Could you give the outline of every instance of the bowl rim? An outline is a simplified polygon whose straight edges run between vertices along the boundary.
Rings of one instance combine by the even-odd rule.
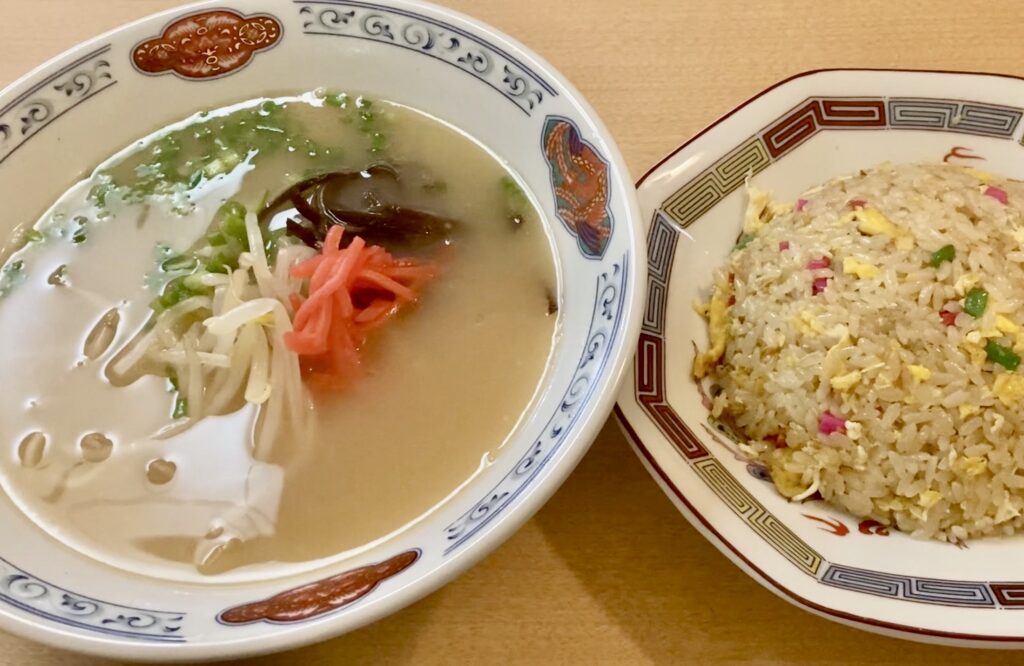
[[[499,516],[450,557],[425,572],[419,579],[379,598],[368,610],[324,617],[320,621],[289,627],[276,626],[261,635],[199,643],[154,644],[133,642],[77,632],[26,616],[0,612],[0,629],[35,642],[96,657],[127,659],[139,662],[186,663],[243,658],[297,649],[349,633],[379,620],[417,602],[455,579],[505,542],[541,508],[577,466],[612,413],[619,390],[633,361],[633,350],[641,328],[647,269],[646,243],[637,196],[627,164],[608,127],[576,86],[544,57],[510,35],[471,15],[425,0],[373,0],[382,4],[422,10],[427,14],[453,20],[523,57],[558,84],[563,93],[594,128],[594,138],[599,140],[611,174],[610,190],[622,197],[623,218],[616,220],[620,235],[625,234],[631,274],[623,282],[622,325],[597,384],[571,435],[547,464],[543,476],[535,481]],[[0,88],[0,96],[21,89],[41,75],[112,38],[144,25],[166,23],[191,11],[226,8],[227,4],[213,0],[194,0],[128,21],[69,47]]]
[[[1019,635],[985,634],[946,631],[882,620],[851,612],[809,599],[774,578],[744,554],[744,550],[724,537],[687,497],[685,492],[662,467],[640,437],[620,404],[624,399],[624,389],[612,412],[627,441],[647,471],[680,512],[695,529],[741,570],[775,595],[801,609],[828,620],[873,633],[923,642],[973,648],[1024,649],[1024,631]],[[1001,78],[1024,82],[1024,76],[982,71],[904,68],[835,67],[803,70],[780,80],[750,96],[685,140],[650,167],[635,183],[639,193],[647,181],[672,159],[720,125],[767,94],[790,83],[818,75],[839,73],[920,74]]]

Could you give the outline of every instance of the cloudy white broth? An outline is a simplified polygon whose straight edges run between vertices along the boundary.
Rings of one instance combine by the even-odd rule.
[[[553,342],[558,314],[556,274],[550,243],[536,210],[506,166],[474,141],[430,116],[383,101],[320,91],[296,96],[246,102],[173,124],[117,154],[62,196],[34,225],[25,225],[10,241],[0,279],[0,362],[5,370],[5,400],[0,401],[0,477],[5,493],[40,527],[68,546],[120,568],[171,577],[242,575],[271,567],[282,571],[367,547],[424,517],[493,460],[536,394]]]

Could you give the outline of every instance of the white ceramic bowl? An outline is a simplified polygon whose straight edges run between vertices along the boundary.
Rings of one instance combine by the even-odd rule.
[[[1024,80],[1006,76],[953,73],[837,70],[802,74],[764,91],[692,139],[646,175],[638,187],[642,213],[650,223],[648,297],[633,379],[620,393],[617,413],[645,465],[690,522],[741,568],[784,599],[824,617],[880,633],[938,643],[993,647],[1024,647],[1024,606],[1024,536],[975,540],[963,547],[916,539],[853,518],[820,502],[790,503],[777,492],[762,467],[749,463],[723,433],[715,432],[690,373],[695,344],[706,345],[706,327],[690,306],[710,291],[712,270],[724,262],[742,224],[744,178],[752,172],[754,183],[789,201],[812,185],[886,161],[950,161],[1024,179]],[[707,590],[708,603],[714,603],[714,590]]]
[[[541,506],[578,462],[610,411],[618,384],[636,343],[646,271],[634,189],[622,160],[606,129],[576,90],[552,68],[517,42],[474,20],[434,6],[406,0],[363,2],[352,0],[217,0],[148,18],[81,45],[29,74],[0,94],[0,199],[4,206],[0,236],[17,222],[31,221],[89,168],[137,138],[196,111],[266,94],[326,87],[362,92],[418,108],[460,128],[492,150],[523,177],[542,212],[557,255],[561,309],[557,341],[540,396],[493,465],[425,519],[366,553],[288,577],[231,584],[185,584],[120,572],[63,547],[34,526],[0,494],[0,628],[64,648],[127,659],[194,661],[282,650],[341,634],[399,609],[449,581],[503,541]],[[249,615],[245,624],[223,611],[299,589],[287,598],[309,617],[295,622],[273,621],[273,612]],[[605,203],[582,216],[556,197],[555,186]],[[4,386],[4,399],[18,399],[16,387]]]

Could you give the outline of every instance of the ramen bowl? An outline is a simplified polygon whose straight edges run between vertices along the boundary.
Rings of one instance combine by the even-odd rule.
[[[357,91],[421,110],[472,138],[514,172],[540,216],[554,258],[557,287],[549,298],[558,316],[552,349],[535,396],[487,465],[434,508],[400,530],[355,550],[303,565],[264,569],[230,576],[170,576],[144,566],[116,567],[61,543],[39,528],[5,493],[0,495],[0,629],[66,649],[123,659],[192,661],[242,656],[287,649],[342,634],[387,615],[440,587],[499,545],[541,506],[581,458],[611,409],[616,388],[636,345],[646,270],[634,190],[620,156],[606,129],[577,91],[549,65],[515,41],[467,17],[423,3],[314,0],[283,4],[272,0],[239,0],[187,6],[145,19],[81,45],[30,73],[0,93],[0,198],[5,204],[4,238],[18,225],[30,225],[71,185],[120,148],[190,114],[254,98],[326,88]],[[435,418],[455,421],[474,404],[455,404]],[[26,400],[14,386],[4,387],[6,400]],[[41,340],[5,340],[28,349]],[[496,378],[478,377],[481,389]]]

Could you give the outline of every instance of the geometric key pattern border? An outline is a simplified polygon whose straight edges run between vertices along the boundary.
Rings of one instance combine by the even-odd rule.
[[[668,402],[666,388],[666,343],[665,334],[668,297],[680,229],[663,208],[655,214],[648,235],[648,294],[641,334],[638,344],[633,387],[637,403],[706,486],[739,518],[767,544],[801,571],[824,585],[853,592],[918,603],[985,609],[1003,609],[1024,608],[1024,582],[992,582],[931,579],[857,568],[830,562],[801,539],[752,495],[716,458]],[[781,136],[780,142],[796,141],[800,131]]]
[[[680,228],[685,229],[743,184],[748,175],[756,174],[823,130],[920,130],[959,133],[1011,140],[1024,115],[1024,109],[963,100],[899,97],[894,98],[874,97],[812,97],[802,102],[707,168],[665,200],[660,209]]]

